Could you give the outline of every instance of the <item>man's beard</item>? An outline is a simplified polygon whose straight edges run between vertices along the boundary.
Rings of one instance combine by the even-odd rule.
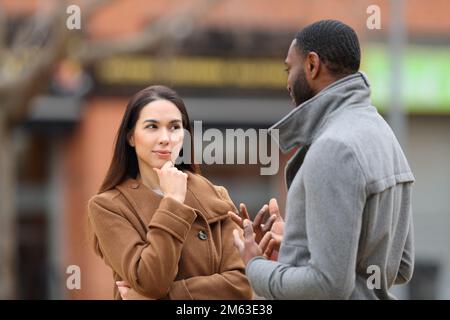
[[[298,77],[295,81],[293,85],[292,91],[292,95],[294,99],[296,106],[298,106],[306,101],[310,99],[315,95],[312,89],[308,84],[304,70],[301,70]]]

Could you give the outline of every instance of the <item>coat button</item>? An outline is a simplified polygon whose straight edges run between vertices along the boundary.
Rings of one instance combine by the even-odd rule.
[[[202,240],[206,240],[207,238],[208,237],[206,232],[202,230],[200,232],[199,230],[198,237],[198,238]]]

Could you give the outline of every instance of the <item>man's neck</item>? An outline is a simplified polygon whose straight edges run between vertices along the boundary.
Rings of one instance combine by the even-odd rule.
[[[328,73],[321,79],[321,81],[320,82],[315,89],[315,94],[317,94],[324,89],[329,86],[333,83],[349,75],[350,74],[335,75]]]

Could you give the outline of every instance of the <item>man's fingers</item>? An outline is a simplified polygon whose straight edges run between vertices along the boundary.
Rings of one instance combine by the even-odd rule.
[[[246,241],[250,241],[252,242],[256,240],[254,240],[254,236],[253,227],[251,221],[247,219],[246,218],[243,222],[244,228],[244,240]]]
[[[273,239],[272,238],[269,242],[267,247],[265,251],[264,252],[264,258],[265,256],[268,260],[271,257],[275,247],[275,240]]]
[[[259,246],[262,252],[265,252],[267,246],[269,242],[272,238],[272,236],[270,232],[267,232],[260,241]]]
[[[231,211],[228,211],[228,214],[232,220],[242,228],[243,228],[243,223],[241,218],[235,213]]]
[[[245,204],[243,203],[241,203],[239,207],[240,207],[240,212],[242,216],[243,221],[244,220],[246,219],[250,220],[250,218]]]
[[[271,215],[264,225],[263,225],[261,229],[262,229],[263,232],[266,232],[270,230],[274,222],[276,221],[277,217],[276,215]]]
[[[259,228],[262,223],[263,219],[267,212],[268,208],[269,208],[267,204],[265,204],[260,210],[255,217],[254,221],[254,225]]]
[[[271,215],[275,214],[277,217],[282,219],[279,209],[277,201],[275,198],[271,198],[269,202],[269,211]]]
[[[271,232],[272,236],[272,237],[276,243],[278,243],[280,245],[282,241],[283,237],[282,235],[277,234],[273,232]]]
[[[238,249],[241,253],[244,249],[244,242],[242,240],[238,230],[236,229],[234,229],[233,232],[233,236],[234,244]]]

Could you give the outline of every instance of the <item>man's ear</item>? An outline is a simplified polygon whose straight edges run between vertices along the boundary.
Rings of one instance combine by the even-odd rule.
[[[310,79],[314,80],[318,77],[320,70],[321,66],[321,62],[319,57],[317,53],[313,52],[309,52],[307,58],[307,67],[306,71],[309,73]]]

